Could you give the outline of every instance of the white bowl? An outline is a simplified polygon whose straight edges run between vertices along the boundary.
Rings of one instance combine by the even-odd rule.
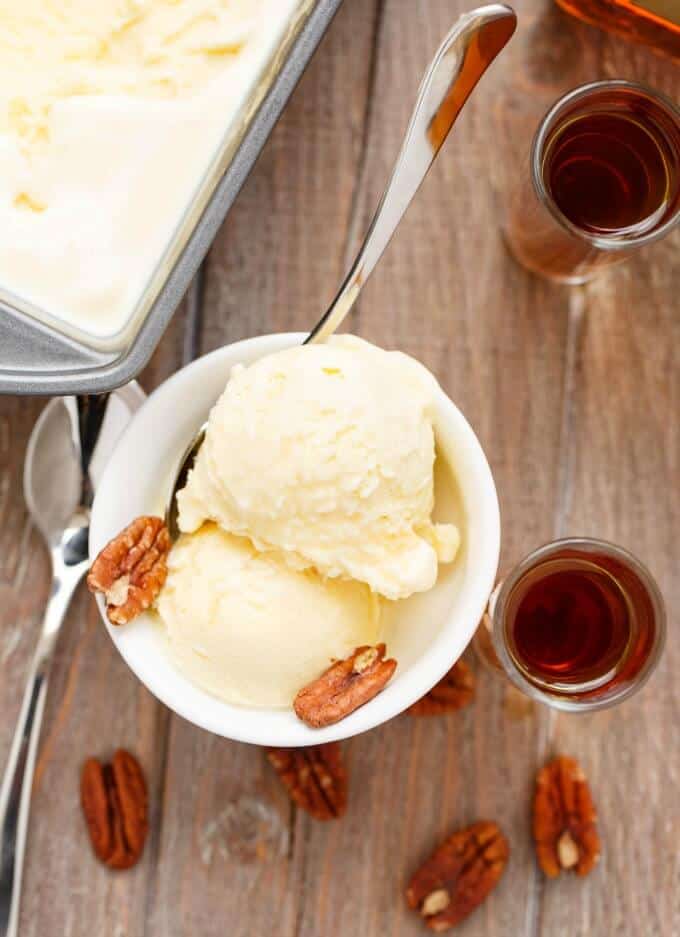
[[[496,491],[490,468],[472,428],[443,391],[438,392],[435,427],[438,450],[435,517],[457,522],[462,532],[462,546],[455,563],[441,566],[438,582],[432,590],[391,605],[387,614],[387,650],[400,664],[393,679],[377,697],[339,723],[322,730],[309,729],[291,711],[251,708],[227,704],[196,687],[173,666],[168,654],[163,629],[155,615],[146,613],[124,627],[111,626],[106,617],[103,602],[98,598],[100,612],[115,645],[137,677],[168,707],[198,726],[225,737],[261,745],[302,746],[350,737],[391,719],[425,694],[457,660],[476,630],[495,582],[500,548],[500,518]],[[162,514],[177,460],[223,390],[233,364],[245,363],[302,341],[303,334],[277,334],[262,336],[230,345],[199,359],[171,377],[148,398],[120,438],[99,485],[93,509],[90,531],[91,559],[135,517],[144,514]]]

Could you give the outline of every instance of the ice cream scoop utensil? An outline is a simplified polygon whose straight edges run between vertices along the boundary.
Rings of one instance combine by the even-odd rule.
[[[430,168],[468,98],[482,75],[510,39],[516,27],[516,15],[511,8],[503,4],[490,4],[463,14],[443,41],[424,77],[405,137],[391,177],[372,220],[366,237],[338,293],[329,308],[310,333],[305,343],[322,341],[336,331],[354,304],[361,290],[389,243],[397,227]]]

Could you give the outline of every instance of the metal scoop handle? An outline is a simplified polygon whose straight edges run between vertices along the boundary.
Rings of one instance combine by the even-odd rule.
[[[503,4],[490,4],[476,9],[461,16],[442,43],[424,77],[402,147],[390,180],[371,223],[365,240],[348,274],[332,304],[308,336],[305,343],[322,341],[335,332],[354,304],[361,290],[383,253],[473,89],[490,64],[507,43],[516,28],[516,15],[510,7]]]

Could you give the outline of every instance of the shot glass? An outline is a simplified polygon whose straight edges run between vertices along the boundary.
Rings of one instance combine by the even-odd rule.
[[[624,80],[609,80],[582,85],[559,99],[541,121],[530,148],[529,172],[510,193],[503,229],[510,251],[519,262],[534,273],[556,281],[578,285],[594,277],[601,268],[623,260],[638,248],[664,237],[680,222],[680,110],[662,95],[642,85]]]
[[[475,647],[483,662],[505,676],[527,696],[560,710],[575,712],[591,711],[619,704],[642,687],[658,663],[665,642],[666,624],[663,598],[650,572],[630,552],[605,541],[586,538],[569,538],[548,543],[524,558],[494,590],[483,622],[475,637]]]

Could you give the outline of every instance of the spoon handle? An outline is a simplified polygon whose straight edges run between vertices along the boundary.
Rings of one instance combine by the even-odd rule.
[[[424,77],[400,153],[391,177],[358,255],[332,304],[307,338],[305,343],[322,341],[334,332],[343,321],[388,244],[396,228],[432,164],[468,97],[487,68],[510,39],[516,27],[516,16],[511,8],[503,4],[491,4],[462,15],[442,43]]]
[[[0,937],[17,937],[21,882],[28,826],[32,784],[49,677],[49,671],[54,643],[73,591],[72,587],[55,580],[51,596],[46,609],[42,635],[33,658],[27,684],[0,791]]]

